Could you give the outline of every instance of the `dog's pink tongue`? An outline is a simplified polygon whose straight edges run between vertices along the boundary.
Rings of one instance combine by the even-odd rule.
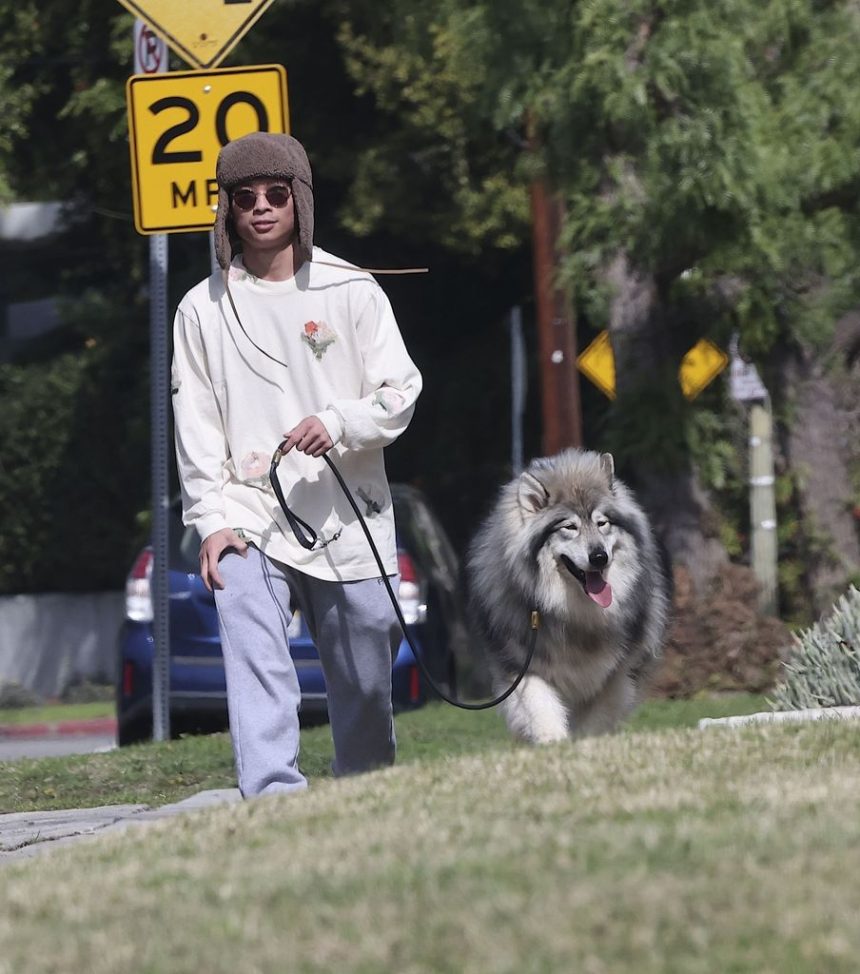
[[[612,601],[612,589],[599,572],[593,572],[587,571],[585,589],[588,596],[599,605],[604,608],[608,607]]]

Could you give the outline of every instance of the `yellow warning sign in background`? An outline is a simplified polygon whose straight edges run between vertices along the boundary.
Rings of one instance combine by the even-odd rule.
[[[729,362],[729,356],[708,339],[700,339],[686,354],[679,367],[679,380],[683,393],[687,399],[692,400],[718,375],[725,369]]]
[[[577,367],[588,378],[610,399],[615,399],[615,373],[614,356],[608,331],[604,329],[577,358]]]
[[[682,391],[687,399],[693,400],[729,363],[729,356],[707,338],[698,341],[686,354],[680,365],[678,376]],[[611,400],[616,397],[614,356],[608,330],[603,330],[577,358],[577,368]]]
[[[171,48],[192,65],[201,68],[210,68],[218,65],[271,4],[274,0],[118,0],[124,7],[149,25],[157,35],[163,38]]]

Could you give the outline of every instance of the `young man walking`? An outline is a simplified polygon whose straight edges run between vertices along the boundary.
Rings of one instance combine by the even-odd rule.
[[[389,574],[397,572],[392,505],[383,463],[383,448],[397,438],[410,422],[422,379],[407,352],[387,298],[372,277],[313,245],[313,196],[310,164],[301,143],[289,136],[257,132],[227,144],[220,153],[216,173],[219,195],[214,235],[221,270],[188,291],[178,307],[174,327],[173,394],[177,456],[185,523],[195,525],[201,537],[200,566],[203,581],[215,594],[225,665],[230,726],[240,789],[244,797],[303,789],[308,785],[298,765],[300,692],[286,633],[294,610],[301,610],[318,649],[325,676],[336,774],[356,773],[394,762],[395,745],[391,698],[391,666],[401,638],[397,620],[360,524],[321,455],[328,451],[351,490],[366,506],[366,521]],[[273,452],[285,440],[285,453],[277,472],[289,507],[319,533],[311,551],[296,541],[267,478]]]

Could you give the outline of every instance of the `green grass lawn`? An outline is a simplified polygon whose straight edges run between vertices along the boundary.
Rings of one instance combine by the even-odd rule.
[[[229,737],[223,733],[158,743],[147,743],[105,753],[0,763],[0,812],[44,810],[126,803],[142,803],[155,806],[177,801],[204,789],[236,786]],[[397,717],[398,763],[403,764],[441,759],[493,749],[510,750],[513,746],[497,711],[466,712],[440,703]],[[765,709],[764,699],[751,694],[685,701],[650,700],[636,712],[626,730],[693,726],[701,716],[719,716]],[[304,729],[302,733],[301,766],[310,779],[329,778],[332,749],[328,726]]]
[[[82,720],[115,716],[115,705],[113,701],[97,701],[78,704],[49,704],[38,706],[15,708],[0,708],[0,725],[17,725],[34,724],[47,722],[51,723],[69,720]]]
[[[0,912],[0,970],[33,974],[234,974],[240,972],[320,974],[568,974],[745,974],[854,974],[860,954],[860,737],[856,722],[707,729],[632,729],[616,735],[538,748],[511,745],[493,714],[466,714],[434,707],[399,720],[402,761],[396,768],[345,780],[313,776],[310,791],[215,808],[55,850],[33,859],[3,866],[3,908]],[[148,762],[166,765],[166,774],[188,775],[202,749],[223,753],[208,770],[230,784],[227,741],[221,737],[134,748],[120,754],[92,756],[89,761],[113,760],[134,779]],[[322,728],[304,736],[311,774],[324,775],[329,755]]]

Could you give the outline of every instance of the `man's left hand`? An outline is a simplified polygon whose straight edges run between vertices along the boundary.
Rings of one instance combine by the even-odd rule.
[[[284,455],[294,447],[299,451],[314,457],[319,457],[332,448],[333,443],[322,421],[317,416],[309,416],[304,419],[285,435]]]

